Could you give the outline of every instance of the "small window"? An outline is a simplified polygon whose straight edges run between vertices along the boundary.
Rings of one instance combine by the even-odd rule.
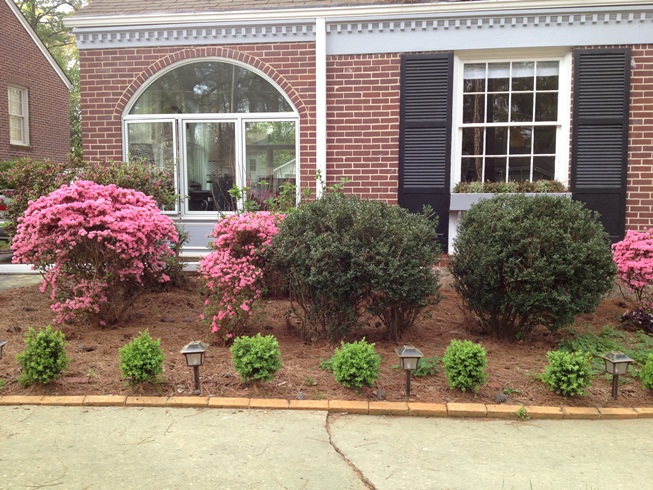
[[[26,146],[29,145],[28,116],[28,89],[14,86],[8,86],[8,108],[9,118],[10,144]]]
[[[528,181],[556,178],[557,150],[562,127],[560,103],[564,101],[560,97],[560,64],[558,60],[537,61],[464,62],[462,73],[462,116],[459,127],[462,146],[460,158],[460,180],[485,182]]]

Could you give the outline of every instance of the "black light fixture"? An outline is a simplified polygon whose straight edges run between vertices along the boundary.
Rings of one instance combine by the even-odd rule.
[[[620,352],[611,352],[601,357],[605,362],[605,371],[608,373],[613,375],[612,390],[612,397],[615,401],[618,396],[618,390],[619,376],[627,374],[628,366],[634,361],[626,355]]]
[[[4,340],[0,340],[0,359],[2,358],[2,354],[4,345],[8,342]]]
[[[394,350],[399,357],[401,366],[406,372],[406,397],[410,398],[410,390],[411,374],[417,367],[419,360],[423,355],[421,351],[412,345],[405,345]]]
[[[194,394],[199,396],[201,392],[200,388],[199,367],[203,364],[205,351],[207,350],[208,344],[197,341],[192,341],[179,352],[185,355],[186,362],[189,367],[193,367],[194,371]]]

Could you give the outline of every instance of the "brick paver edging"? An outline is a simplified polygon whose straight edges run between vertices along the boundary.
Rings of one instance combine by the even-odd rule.
[[[479,404],[467,403],[437,403],[325,400],[299,400],[210,397],[157,397],[135,396],[89,395],[87,396],[0,396],[0,406],[21,405],[66,406],[109,406],[219,408],[317,410],[339,413],[433,417],[517,418],[548,419],[618,419],[653,418],[653,408],[613,408],[559,407]]]

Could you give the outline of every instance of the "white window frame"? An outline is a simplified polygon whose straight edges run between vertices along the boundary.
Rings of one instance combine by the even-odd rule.
[[[557,49],[533,49],[478,51],[460,52],[454,54],[452,136],[451,171],[450,185],[452,190],[460,181],[462,154],[463,88],[464,67],[465,63],[482,62],[492,63],[503,62],[559,61],[558,119],[557,123],[555,169],[555,179],[567,186],[569,180],[571,99],[571,84],[572,52],[567,49]]]
[[[9,136],[11,145],[24,146],[29,146],[29,107],[28,88],[15,85],[8,85],[7,94],[8,99]],[[12,113],[11,94],[13,89],[14,90],[19,92],[21,100],[22,113]],[[22,139],[18,140],[12,139],[11,131],[12,125],[12,118],[17,118],[21,121],[21,126]]]

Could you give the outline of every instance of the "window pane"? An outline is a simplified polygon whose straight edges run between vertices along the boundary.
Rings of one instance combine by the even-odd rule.
[[[556,134],[557,132],[556,127],[547,126],[545,127],[534,127],[534,154],[555,154],[556,146]]]
[[[243,67],[234,64],[222,62],[198,62],[184,65],[165,74],[151,84],[143,93],[132,108],[129,114],[177,114],[222,113],[292,112],[292,110],[281,93],[269,82],[257,74]]]
[[[534,157],[533,180],[542,180],[540,179],[553,180],[555,177],[555,157],[552,156],[548,157]]]
[[[538,62],[536,71],[537,81],[537,91],[548,90],[558,90],[559,64],[556,60],[551,62]]]
[[[484,142],[483,138],[484,134],[484,128],[464,128],[463,131],[463,148],[462,146],[463,155],[483,155],[483,146]]]
[[[235,204],[228,192],[236,183],[235,160],[235,123],[217,122],[208,123],[186,123],[186,140],[187,178],[188,186],[186,190],[189,197],[189,211],[231,211],[235,209]]]
[[[486,158],[485,175],[485,181],[496,182],[504,182],[506,179],[506,158]]]
[[[525,181],[530,180],[531,157],[511,157],[509,160],[509,181]]]
[[[485,122],[485,95],[464,95],[463,100],[463,123],[480,123]]]
[[[467,158],[463,157],[461,163],[461,182],[483,181],[483,177],[482,173],[483,167],[483,162],[482,158]]]
[[[509,94],[488,94],[487,99],[488,108],[487,109],[487,122],[508,122],[509,106]]]
[[[535,116],[535,121],[557,121],[558,103],[558,93],[536,93]]]
[[[532,122],[533,118],[533,94],[531,93],[512,94],[511,115],[511,122]]]
[[[10,130],[10,142],[23,142],[23,118],[18,116],[9,116]]]
[[[267,200],[279,195],[280,188],[284,186],[296,186],[296,155],[295,122],[257,122],[246,124],[246,186],[250,189],[248,198],[255,201],[265,209]]]
[[[517,154],[531,154],[531,147],[532,127],[512,127],[509,129],[510,135],[509,153],[512,155]]]
[[[519,63],[513,63],[512,72],[512,91],[532,91],[534,88],[534,68],[535,64],[532,62],[523,62]]]
[[[507,152],[508,128],[504,127],[492,127],[486,129],[486,133],[487,137],[485,153],[488,155],[505,155]]]
[[[13,87],[9,87],[8,91],[9,107],[9,114],[19,116],[23,115],[23,99],[21,90]]]
[[[491,63],[488,67],[488,92],[507,92],[510,86],[509,82],[510,72],[510,63]]]
[[[486,65],[483,63],[479,64],[466,64],[464,67],[464,92],[485,92]]]

